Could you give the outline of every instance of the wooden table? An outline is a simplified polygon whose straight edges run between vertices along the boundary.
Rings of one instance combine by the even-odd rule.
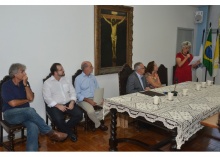
[[[177,84],[176,90],[178,94],[173,101],[169,101],[166,96],[160,96],[161,102],[157,105],[153,105],[153,97],[139,93],[128,94],[126,95],[110,98],[105,99],[104,104],[104,110],[111,110],[111,133],[109,141],[110,151],[116,151],[118,143],[123,142],[130,142],[138,144],[151,150],[158,150],[162,146],[168,143],[171,143],[170,150],[174,150],[181,149],[182,144],[183,144],[193,135],[203,127],[199,122],[211,116],[212,116],[220,111],[220,85],[214,85],[203,88],[199,91],[196,90],[196,86],[197,82],[187,82],[183,83]],[[124,113],[128,114],[131,117],[140,119],[150,124],[163,129],[164,130],[170,132],[170,137],[162,141],[154,146],[148,146],[147,141],[139,141],[134,139],[122,138],[117,137],[116,118],[117,112]],[[169,92],[174,90],[174,85],[163,87],[152,90],[159,93]],[[182,90],[183,88],[188,88],[188,95],[183,97]]]

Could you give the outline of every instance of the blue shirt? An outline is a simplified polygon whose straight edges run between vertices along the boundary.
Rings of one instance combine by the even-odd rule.
[[[14,107],[10,106],[8,103],[9,101],[19,99],[27,99],[26,94],[25,88],[23,84],[23,81],[19,82],[19,86],[15,85],[12,80],[12,79],[8,80],[7,82],[3,83],[1,93],[3,100],[3,105],[2,110],[3,112],[9,109],[16,108],[21,108],[28,107],[30,106],[28,102],[24,104]]]
[[[95,89],[99,88],[97,81],[94,75],[90,74],[88,77],[83,71],[81,74],[76,77],[74,85],[75,85],[75,87],[77,98],[79,102],[83,101],[84,98],[92,98],[94,97],[94,93]]]

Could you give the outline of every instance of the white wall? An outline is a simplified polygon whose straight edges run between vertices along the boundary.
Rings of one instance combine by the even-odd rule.
[[[147,65],[148,62],[154,60],[158,64],[164,64],[168,69],[168,76],[169,84],[172,84],[172,66],[175,65],[176,46],[177,34],[177,27],[188,28],[194,29],[195,26],[194,21],[194,13],[196,8],[192,6],[134,6],[134,28],[133,57],[133,63],[140,61]]]
[[[63,66],[67,76],[70,80],[72,75],[79,68],[82,61],[89,60],[94,64],[94,6],[87,6],[82,6],[0,6],[0,51],[1,55],[0,60],[0,78],[6,75],[11,64],[17,62],[24,63],[27,67],[27,72],[32,89],[35,93],[35,99],[32,105],[43,118],[45,118],[45,110],[42,95],[42,80],[49,72],[50,65],[55,62],[60,62]],[[133,63],[140,61],[147,65],[148,61],[155,60],[158,64],[163,64],[168,67],[169,77],[169,84],[171,84],[172,76],[172,67],[175,63],[177,27],[188,28],[194,29],[194,12],[196,8],[192,6],[134,6],[133,33]],[[119,95],[118,82],[118,74],[105,75],[97,76],[100,86],[105,88],[105,98]]]

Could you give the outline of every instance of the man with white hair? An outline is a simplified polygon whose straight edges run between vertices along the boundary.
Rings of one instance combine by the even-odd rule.
[[[104,125],[104,121],[98,118],[99,117],[103,117],[102,111],[99,112],[100,115],[96,115],[95,111],[93,106],[99,105],[99,106],[103,104],[97,104],[97,103],[93,101],[94,95],[95,90],[100,87],[99,86],[98,83],[94,75],[92,75],[93,69],[92,63],[88,61],[84,61],[81,65],[82,73],[76,77],[74,84],[75,84],[75,88],[77,96],[78,101],[78,105],[84,109],[87,113],[89,118],[94,122],[95,126],[95,128],[98,128],[103,131],[107,131],[108,129],[108,127]]]
[[[145,68],[143,64],[144,63],[138,62],[136,64],[135,62],[134,69],[135,71],[131,74],[130,75],[128,78],[126,87],[126,91],[129,95],[129,93],[133,93],[141,91],[147,90],[151,89],[149,87],[149,85],[146,80],[144,76],[145,70]]]

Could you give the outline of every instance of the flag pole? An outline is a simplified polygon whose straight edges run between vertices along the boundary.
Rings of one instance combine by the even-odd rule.
[[[202,45],[203,43],[205,31],[205,29],[203,29],[202,41]]]
[[[201,41],[200,54],[199,55],[202,58],[200,59],[200,64],[197,66],[202,68],[203,66],[202,66],[202,62],[203,62],[203,51],[201,52],[201,46],[203,50],[204,33],[205,34],[205,29],[203,29],[203,34],[202,34],[202,41]],[[199,79],[198,79],[198,76],[196,80],[198,82]],[[202,53],[202,54],[201,54]]]
[[[217,41],[218,36],[219,32],[219,29],[217,29],[217,33],[216,40]],[[215,77],[213,77],[213,84],[215,84]],[[213,59],[214,60],[214,56]],[[212,62],[214,63],[214,61]]]

